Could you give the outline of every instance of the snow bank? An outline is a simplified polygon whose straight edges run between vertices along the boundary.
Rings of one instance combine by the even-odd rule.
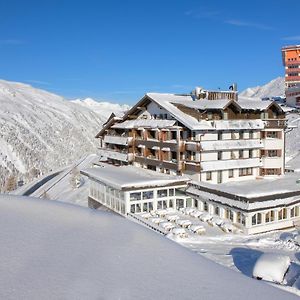
[[[0,263],[1,267],[0,280],[0,299],[7,299],[153,299],[155,294],[159,299],[239,299],[244,299],[246,290],[251,290],[246,299],[297,299],[293,295],[243,276],[238,273],[216,264],[137,224],[108,212],[94,211],[60,202],[13,196],[0,196],[0,224],[1,228],[0,241]]]

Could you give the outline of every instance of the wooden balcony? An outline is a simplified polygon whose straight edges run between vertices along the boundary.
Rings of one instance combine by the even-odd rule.
[[[178,163],[173,162],[169,161],[164,161],[152,158],[139,156],[135,156],[135,161],[142,164],[149,165],[157,167],[160,167],[168,169],[177,170],[178,168]]]
[[[186,162],[184,162],[184,167],[183,167],[185,171],[195,172],[199,173],[201,170],[201,168],[200,163]]]
[[[176,152],[178,148],[178,143],[164,142],[157,140],[136,140],[135,142],[136,146],[141,145],[145,146],[146,148],[159,147],[160,149],[165,148],[169,148],[171,152],[172,151]],[[184,146],[182,141],[180,144],[180,151],[184,151]]]

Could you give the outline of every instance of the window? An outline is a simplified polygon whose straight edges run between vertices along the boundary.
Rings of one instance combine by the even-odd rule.
[[[222,152],[220,151],[218,151],[217,156],[218,160],[222,160]]]
[[[243,158],[243,150],[239,150],[239,158]]]
[[[141,200],[141,192],[133,192],[135,193],[130,193],[130,201],[134,201]]]
[[[207,114],[207,118],[208,120],[212,120],[213,118],[212,112],[208,112]]]
[[[272,211],[267,212],[265,216],[265,221],[266,223],[273,222],[275,219],[275,213],[272,209]]]
[[[249,131],[249,139],[253,139],[254,137],[254,132],[253,131]]]
[[[244,133],[245,132],[241,131],[239,133],[239,139],[243,139],[244,137]]]
[[[250,149],[249,152],[249,158],[253,158],[253,149]]]
[[[287,209],[286,208],[282,208],[278,213],[278,220],[286,219],[287,217]]]
[[[206,172],[206,179],[207,181],[212,180],[212,172],[210,171],[208,172]]]
[[[252,216],[252,225],[258,225],[262,223],[262,214],[260,213],[258,213]]]
[[[223,115],[223,119],[226,120],[228,119],[228,112],[225,112],[224,110]]]
[[[147,192],[143,192],[143,197],[144,201],[146,199],[153,199],[153,191],[145,191]]]
[[[163,190],[158,190],[157,195],[159,198],[163,197],[167,197],[167,190],[165,189]]]
[[[229,169],[228,173],[228,177],[231,178],[235,177],[234,176],[234,170],[233,169]]]
[[[169,196],[174,196],[174,189],[169,189]]]
[[[277,154],[277,150],[268,150],[267,153],[268,153],[268,157],[277,157],[278,155]]]
[[[266,137],[269,138],[277,138],[277,132],[275,131],[267,131],[266,133]]]
[[[218,215],[219,215],[220,211],[219,212],[219,207],[217,205],[215,208],[215,214]]]
[[[208,211],[208,206],[207,202],[204,202],[204,211]]]
[[[253,168],[243,168],[239,169],[239,176],[248,176],[253,174]]]
[[[222,132],[218,132],[218,140],[222,140]]]

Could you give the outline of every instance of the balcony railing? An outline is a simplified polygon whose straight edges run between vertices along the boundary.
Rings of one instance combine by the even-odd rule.
[[[106,135],[104,138],[104,142],[107,143],[111,144],[124,145],[131,145],[133,140],[132,137],[125,136],[111,135]]]
[[[281,120],[277,119],[275,120],[265,120],[265,127],[268,128],[285,128],[286,126],[286,120],[282,119]]]
[[[111,159],[120,160],[120,161],[129,162],[133,161],[133,154],[131,153],[123,152],[119,151],[115,151],[111,149],[104,148],[100,148],[98,151],[98,154],[101,156]]]

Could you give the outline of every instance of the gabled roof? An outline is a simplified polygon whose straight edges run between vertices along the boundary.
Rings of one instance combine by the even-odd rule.
[[[259,110],[261,111],[269,109],[273,104],[278,110],[279,110],[283,112],[282,108],[274,101],[269,101],[254,100],[251,98],[243,97],[239,97],[238,99],[238,103],[242,109],[255,110]]]
[[[211,129],[211,123],[204,120],[199,121],[193,117],[183,112],[170,102],[182,103],[193,102],[193,98],[189,95],[181,95],[167,94],[151,93],[147,93],[145,97],[147,97],[151,99],[160,106],[165,109],[176,119],[187,127],[192,130],[196,130]]]
[[[271,101],[256,101],[250,98],[240,97],[238,101],[225,99],[215,100],[210,100],[204,99],[195,101],[191,95],[183,95],[163,93],[147,93],[143,98],[124,115],[123,120],[124,121],[128,119],[130,115],[134,114],[141,106],[146,105],[152,101],[165,110],[176,120],[192,130],[204,130],[215,129],[211,121],[203,120],[198,120],[194,117],[184,112],[176,106],[179,104],[192,109],[203,110],[215,109],[222,110],[226,108],[230,105],[235,105],[240,110],[258,110],[263,111],[274,105],[279,111],[283,112],[282,108],[275,102]]]
[[[122,118],[118,117],[117,118],[113,112],[109,117],[107,121],[104,123],[102,128],[99,133],[95,136],[95,138],[99,138],[105,131],[106,130],[111,127],[111,126],[117,122],[122,120]]]
[[[210,100],[204,99],[202,100],[191,101],[183,103],[181,103],[185,106],[191,108],[202,110],[208,110],[206,109],[215,110],[221,110],[226,109],[229,105],[233,104],[234,105],[239,109],[240,109],[240,107],[236,101],[232,100],[225,99],[217,100]]]

